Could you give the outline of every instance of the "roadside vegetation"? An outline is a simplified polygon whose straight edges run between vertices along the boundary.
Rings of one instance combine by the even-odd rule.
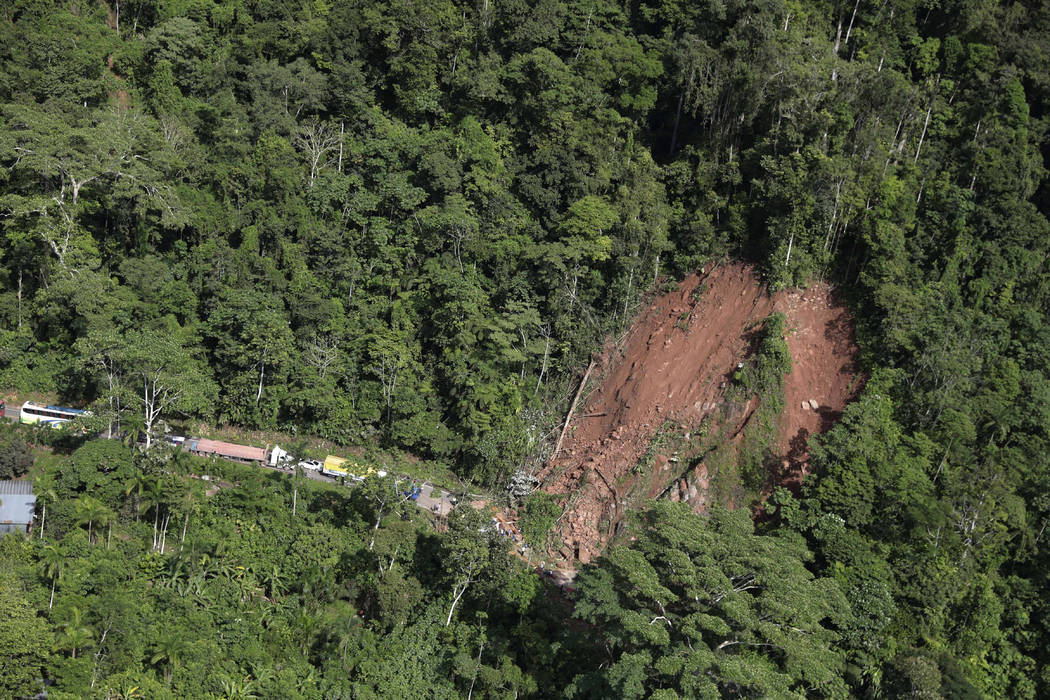
[[[265,2],[261,0],[11,0],[0,5],[0,391],[93,410],[92,430],[146,432],[157,449],[25,431],[40,509],[31,537],[0,537],[0,697],[48,692],[48,698],[401,697],[1050,697],[1050,324],[1047,128],[1050,123],[1050,17],[1042,3],[930,1],[520,2]],[[245,466],[208,465],[229,487],[190,478],[198,466],[162,449],[165,422],[316,437],[340,450],[414,456],[465,483],[503,493],[513,474],[532,469],[549,451],[591,355],[631,324],[643,295],[668,290],[702,264],[729,258],[754,263],[771,290],[830,280],[851,300],[866,385],[837,425],[811,447],[813,473],[796,492],[776,491],[761,525],[715,507],[703,518],[667,502],[646,507],[564,595],[514,563],[479,514],[465,509],[436,532],[425,512],[377,509],[385,493],[338,490]],[[788,357],[771,331],[737,381],[771,410]],[[759,432],[746,465],[726,456],[725,502],[763,482],[768,433]],[[20,475],[26,454],[8,431],[0,434],[3,474]],[[540,505],[536,534],[554,511]]]

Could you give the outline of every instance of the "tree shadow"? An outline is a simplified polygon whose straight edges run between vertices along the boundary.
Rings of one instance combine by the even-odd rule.
[[[307,511],[312,514],[326,513],[329,523],[338,528],[360,526],[364,520],[353,504],[349,494],[343,494],[335,491],[325,490],[311,494],[307,507]],[[302,489],[300,489],[300,497],[302,497]]]
[[[820,419],[819,432],[824,433],[831,429],[841,418],[844,412],[835,410],[830,407],[824,406],[820,406],[816,411]]]
[[[786,458],[793,464],[802,463],[808,455],[808,442],[811,434],[808,429],[803,427],[799,429],[795,436],[790,439],[789,444],[789,449]]]

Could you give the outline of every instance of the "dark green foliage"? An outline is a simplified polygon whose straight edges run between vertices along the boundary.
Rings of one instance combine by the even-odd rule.
[[[37,616],[21,582],[7,569],[0,577],[0,605],[3,611],[0,615],[0,690],[9,697],[34,695],[41,690],[47,661],[53,641],[53,635],[46,621]],[[7,564],[15,553],[10,551],[4,551],[0,558]],[[13,538],[4,538],[5,549],[18,546]]]
[[[29,470],[33,463],[33,457],[28,447],[20,434],[4,426],[3,430],[0,434],[0,479],[6,480],[24,476]]]
[[[543,547],[547,538],[548,533],[563,511],[554,496],[543,492],[537,491],[527,497],[519,510],[519,528],[526,542],[535,547]]]
[[[753,397],[758,397],[758,405],[744,432],[744,443],[738,466],[744,484],[755,494],[765,487],[771,467],[778,459],[774,452],[778,438],[778,423],[785,406],[784,389],[784,375],[792,370],[792,361],[785,337],[787,320],[783,313],[775,312],[765,319],[760,326],[751,330],[751,354],[734,373],[729,395],[743,401],[749,401]]]
[[[13,0],[0,9],[0,389],[93,407],[92,431],[161,433],[170,421],[223,421],[411,452],[447,462],[465,481],[495,487],[540,456],[571,392],[563,389],[608,336],[626,329],[644,293],[673,289],[676,277],[727,254],[754,262],[772,288],[834,280],[854,307],[866,389],[812,453],[812,474],[797,497],[775,494],[779,517],[762,528],[804,536],[818,580],[834,580],[849,604],[829,653],[853,694],[1033,697],[1049,695],[1050,377],[1046,142],[1050,99],[1050,16],[1041,3],[657,2],[196,2]],[[20,573],[3,591],[31,643],[20,669],[44,670],[56,695],[129,697],[447,695],[589,695],[669,694],[687,658],[635,641],[611,653],[564,629],[569,614],[497,562],[501,553],[473,537],[425,538],[371,500],[331,493],[231,465],[208,467],[237,486],[206,498],[183,461],[158,448],[139,458],[65,430],[32,437],[74,453],[37,488],[47,511],[43,551],[4,552]],[[787,357],[782,319],[765,323],[737,385],[761,399],[757,432],[747,434],[741,473],[756,493],[765,486]],[[819,692],[784,680],[780,658],[719,659],[737,680],[707,691]],[[633,548],[592,575],[597,579],[652,553]],[[630,599],[602,621],[626,619],[652,601]],[[535,539],[555,511],[536,502]],[[3,686],[7,694],[37,691],[20,676]],[[657,561],[655,582],[677,585]],[[289,498],[305,499],[292,520]],[[471,562],[487,573],[471,582]]]
[[[611,655],[609,668],[580,673],[569,688],[573,697],[646,697],[658,688],[671,689],[686,697],[715,697],[727,695],[783,696],[800,693],[824,697],[844,695],[846,688],[841,676],[842,657],[832,649],[837,636],[831,629],[844,623],[848,606],[835,581],[814,578],[803,564],[810,555],[797,539],[755,536],[747,512],[715,509],[708,518],[696,518],[684,504],[661,503],[644,515],[631,547],[614,547],[595,567],[580,572],[577,614],[596,626]]]
[[[792,370],[792,361],[785,337],[787,320],[783,313],[776,312],[764,320],[760,328],[756,329],[752,341],[754,352],[734,374],[734,381],[738,383],[742,393],[747,396],[756,396],[776,401],[778,396],[782,408],[783,398],[783,377]]]

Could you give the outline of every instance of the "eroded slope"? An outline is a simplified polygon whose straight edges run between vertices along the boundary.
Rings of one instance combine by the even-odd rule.
[[[623,512],[645,498],[663,495],[690,500],[699,510],[707,502],[707,467],[700,461],[687,465],[676,462],[674,446],[700,448],[703,440],[736,440],[753,412],[757,401],[728,401],[727,392],[738,363],[746,361],[755,327],[773,311],[784,312],[788,320],[788,344],[795,364],[784,388],[786,408],[780,418],[778,449],[783,459],[784,471],[776,477],[790,481],[805,469],[808,436],[827,429],[837,419],[853,391],[855,350],[848,311],[835,301],[827,285],[769,296],[751,268],[731,263],[690,276],[675,291],[656,300],[638,319],[620,346],[607,351],[601,359],[599,379],[574,418],[561,450],[539,475],[546,491],[567,496],[567,511],[558,524],[553,550],[565,559],[590,560],[614,532]],[[815,411],[807,404],[811,399],[819,405]],[[663,439],[673,434],[678,442]]]

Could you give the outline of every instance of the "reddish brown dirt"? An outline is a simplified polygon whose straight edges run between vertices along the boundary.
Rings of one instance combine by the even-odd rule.
[[[855,354],[850,319],[844,307],[834,302],[827,286],[769,296],[750,267],[732,263],[686,278],[675,291],[659,298],[638,318],[622,344],[603,353],[600,383],[579,407],[561,450],[539,474],[544,490],[557,494],[569,494],[568,507],[555,535],[565,544],[553,546],[562,559],[586,561],[599,553],[620,519],[627,494],[637,485],[630,471],[645,454],[661,426],[669,420],[687,431],[708,416],[738,433],[754,408],[754,401],[743,407],[727,404],[723,391],[738,363],[746,358],[755,324],[777,309],[787,314],[794,368],[786,382],[786,410],[782,420],[781,448],[786,460],[782,479],[796,479],[805,470],[807,436],[827,429],[838,417],[850,396]],[[671,497],[688,498],[695,506],[706,502],[707,470],[702,464],[676,488],[670,486]],[[666,455],[655,458],[652,483],[643,485],[649,497],[658,496],[676,475]],[[816,411],[800,408],[803,400],[815,399],[821,407]]]
[[[775,307],[787,315],[790,329],[787,340],[793,363],[793,371],[786,376],[784,389],[786,410],[781,417],[779,450],[785,458],[784,470],[777,483],[796,489],[807,468],[809,436],[826,431],[839,420],[846,405],[862,384],[862,378],[857,376],[855,335],[852,319],[846,306],[835,297],[829,285],[821,284],[803,290],[790,290],[777,295]],[[819,405],[814,409],[808,404],[814,400]]]

